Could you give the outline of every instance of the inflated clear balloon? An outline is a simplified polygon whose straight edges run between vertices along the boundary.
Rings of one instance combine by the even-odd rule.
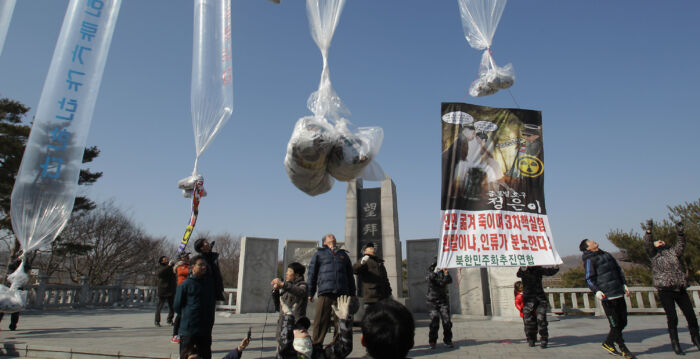
[[[11,20],[16,3],[16,0],[0,0],[0,56],[3,50],[4,44],[8,31]]]
[[[196,152],[195,168],[193,175],[197,174],[197,160],[202,154],[229,119],[233,111],[233,79],[231,33],[231,9],[230,0],[194,0],[194,21],[193,54],[191,86],[191,110]]]
[[[16,178],[11,199],[11,219],[14,232],[25,254],[53,240],[61,231],[70,217],[73,208],[84,151],[95,104],[122,0],[85,1],[81,0],[70,0],[37,108],[35,117],[19,171]]]

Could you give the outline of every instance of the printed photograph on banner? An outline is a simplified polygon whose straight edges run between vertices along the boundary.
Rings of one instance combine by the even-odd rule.
[[[461,103],[443,103],[441,111],[442,153],[442,182],[441,201],[442,225],[438,263],[441,268],[495,266],[551,265],[562,263],[555,249],[547,217],[544,196],[544,156],[541,112],[532,110],[495,108]]]

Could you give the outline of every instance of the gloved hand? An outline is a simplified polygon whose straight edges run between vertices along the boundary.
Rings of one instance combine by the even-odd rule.
[[[168,265],[172,267],[173,266],[174,266],[176,262],[174,260],[170,260],[168,264]]]
[[[628,296],[629,298],[630,294],[629,289],[628,289],[627,285],[624,285],[624,289],[626,296]]]
[[[605,294],[601,291],[597,291],[595,295],[598,299],[602,301],[602,300],[606,298]]]
[[[332,308],[337,318],[342,320],[349,318],[349,309],[351,298],[348,296],[343,295],[338,297],[335,304],[332,305]]]
[[[438,273],[442,270],[436,266],[434,269],[434,273]]]
[[[365,264],[370,257],[368,256],[370,255],[364,255],[361,260],[361,264]]]
[[[678,235],[684,235],[684,225],[682,221],[680,221],[676,223],[676,228]]]
[[[291,315],[296,308],[298,304],[299,303],[294,303],[291,308],[289,306],[285,301],[281,300],[280,306],[281,312],[285,315]]]

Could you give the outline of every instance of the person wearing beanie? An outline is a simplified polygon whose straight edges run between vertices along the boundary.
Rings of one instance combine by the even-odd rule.
[[[199,254],[206,260],[209,270],[206,275],[213,277],[215,285],[215,297],[217,301],[224,301],[225,299],[223,281],[218,262],[219,254],[211,250],[215,242],[213,240],[211,243],[205,238],[200,238],[195,241],[194,246],[195,251]]]
[[[353,271],[358,277],[362,292],[365,305],[369,306],[379,301],[391,297],[392,291],[388,278],[387,272],[384,265],[384,260],[377,256],[374,243],[368,242],[362,249],[363,257],[353,265]]]

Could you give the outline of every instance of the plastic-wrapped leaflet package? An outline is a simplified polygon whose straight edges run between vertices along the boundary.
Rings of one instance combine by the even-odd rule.
[[[7,277],[12,284],[9,288],[3,285],[0,285],[0,312],[5,313],[12,313],[20,311],[26,306],[27,291],[20,289],[29,281],[29,276],[24,271],[24,263],[22,263],[18,269]]]
[[[461,18],[465,36],[471,47],[478,50],[484,50],[477,79],[470,85],[469,94],[474,97],[487,96],[495,93],[501,89],[507,89],[513,85],[515,78],[512,64],[508,64],[502,67],[497,66],[493,59],[491,49],[492,42],[507,0],[459,0]]]
[[[349,128],[350,122],[345,118],[349,113],[331,85],[327,58],[331,40],[344,5],[345,0],[307,0],[307,12],[312,36],[321,51],[323,62],[323,69],[318,90],[310,95],[306,105],[315,116],[307,116],[298,120],[287,147],[287,152],[284,163],[288,175],[295,186],[304,192],[313,196],[327,192],[333,187],[333,178],[343,181],[348,181],[370,172],[373,176],[369,179],[383,178],[383,172],[378,165],[368,167],[379,152],[383,138],[383,130],[378,127],[363,127],[354,132]]]
[[[71,215],[77,190],[79,175],[93,113],[122,0],[85,1],[81,0],[70,0],[67,9],[39,101],[36,107],[36,113],[12,192],[10,216],[14,233],[23,251],[21,257],[52,242],[61,232]],[[27,280],[23,262],[14,273],[7,278],[13,283],[9,291],[2,290],[7,296],[0,295],[0,299],[5,304],[15,305],[19,297],[13,290],[19,290]]]

